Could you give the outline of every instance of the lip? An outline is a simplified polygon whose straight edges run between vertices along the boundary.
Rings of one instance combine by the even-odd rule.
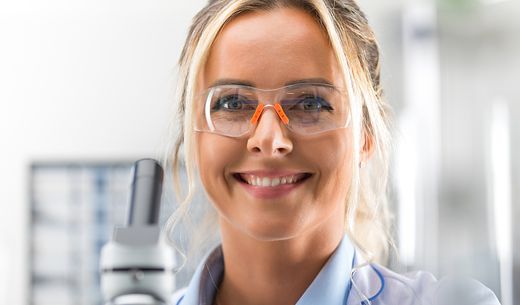
[[[237,172],[233,174],[233,179],[251,195],[256,198],[261,199],[272,199],[282,197],[287,195],[307,182],[313,175],[312,173],[298,171],[278,170],[256,170],[254,171]],[[306,175],[303,179],[295,183],[287,184],[282,184],[275,186],[264,187],[251,185],[244,181],[239,175],[254,175],[260,177],[265,177],[272,178],[296,175],[302,175],[302,174]]]
[[[254,170],[252,171],[247,171],[235,172],[234,174],[252,175],[260,177],[264,177],[273,178],[287,176],[297,175],[304,174],[312,174],[310,173],[301,171],[281,170]]]

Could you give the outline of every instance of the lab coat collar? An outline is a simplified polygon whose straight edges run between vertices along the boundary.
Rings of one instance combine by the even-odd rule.
[[[347,305],[362,304],[362,305],[369,304],[378,298],[385,289],[385,281],[381,271],[382,267],[376,264],[368,262],[367,260],[360,255],[360,251],[356,251],[354,257],[352,265],[350,294],[349,296]]]

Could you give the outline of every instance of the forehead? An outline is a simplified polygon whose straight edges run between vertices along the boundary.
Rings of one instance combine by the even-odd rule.
[[[203,82],[207,88],[214,82],[220,79],[235,79],[247,81],[260,88],[275,88],[295,80],[309,78],[324,78],[335,84],[338,80],[339,76],[337,63],[326,33],[310,15],[302,10],[293,8],[278,8],[269,11],[249,12],[235,18],[225,25],[212,45],[203,73]]]

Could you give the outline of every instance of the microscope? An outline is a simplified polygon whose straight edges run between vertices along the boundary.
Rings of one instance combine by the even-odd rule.
[[[100,261],[101,275],[101,287],[106,305],[167,305],[173,293],[174,287],[174,249],[163,241],[159,225],[159,217],[163,178],[163,170],[157,161],[150,159],[142,159],[135,162],[133,169],[133,177],[126,226],[114,228],[112,239],[102,248]]]

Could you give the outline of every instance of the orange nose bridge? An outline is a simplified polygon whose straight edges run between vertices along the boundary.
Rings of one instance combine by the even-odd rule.
[[[256,124],[258,121],[260,116],[263,111],[264,107],[265,107],[264,104],[260,103],[259,103],[250,121],[252,124]]]
[[[250,121],[252,124],[256,124],[258,121],[263,111],[266,107],[273,106],[271,105],[267,105],[267,106],[261,103],[259,103]],[[282,122],[286,125],[289,123],[289,119],[286,115],[282,107],[279,103],[274,103],[274,108],[275,110]]]

